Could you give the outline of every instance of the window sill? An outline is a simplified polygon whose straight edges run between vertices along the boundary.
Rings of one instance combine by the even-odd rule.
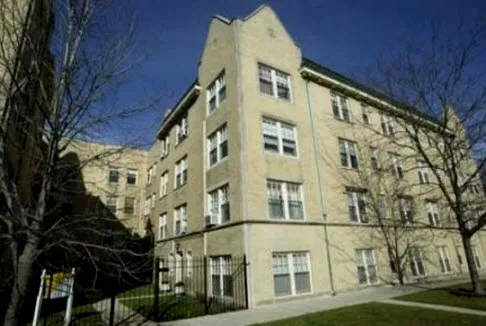
[[[208,171],[220,165],[228,160],[228,156],[226,156],[226,157],[218,161],[212,165],[207,168],[207,172]]]
[[[353,122],[349,120],[350,121],[342,119],[341,119],[337,117],[333,116],[334,118],[334,120],[345,123],[350,125],[354,125],[357,124]]]
[[[275,300],[283,300],[288,299],[295,298],[299,297],[312,295],[314,293],[311,291],[303,293],[301,293],[292,294],[277,296],[275,294]]]
[[[293,104],[292,98],[287,99],[278,97],[279,96],[269,94],[264,92],[260,91],[260,94],[265,97],[270,98],[275,100],[284,102],[285,103]]]
[[[173,188],[174,191],[179,189],[183,187],[188,183],[186,181],[186,183],[179,185]]]
[[[304,218],[298,219],[294,219],[287,217],[269,217],[269,220],[276,221],[284,221],[289,223],[299,223],[304,222],[307,220]]]
[[[278,152],[268,151],[264,149],[265,154],[273,156],[278,156],[295,160],[299,160],[299,156],[297,155],[291,155],[285,154]]]
[[[355,168],[342,166],[340,167],[345,170],[358,172],[360,171],[359,168]]]
[[[161,200],[167,197],[169,195],[167,194],[162,195],[164,196],[159,196],[159,200]]]
[[[209,111],[209,107],[207,107],[207,111],[206,118],[210,117],[212,115],[220,109],[222,105],[223,106],[226,102],[226,99],[225,99],[217,105],[212,111]]]

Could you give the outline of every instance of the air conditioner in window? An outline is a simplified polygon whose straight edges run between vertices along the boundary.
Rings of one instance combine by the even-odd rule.
[[[205,223],[207,228],[212,227],[216,225],[217,225],[217,221],[216,216],[208,215],[206,215],[205,218]]]

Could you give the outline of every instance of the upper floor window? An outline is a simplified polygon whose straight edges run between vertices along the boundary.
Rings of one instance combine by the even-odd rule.
[[[128,169],[127,172],[127,181],[126,181],[128,185],[135,185],[137,184],[138,174],[138,170],[134,169]]]
[[[296,129],[293,125],[275,120],[266,118],[264,118],[262,122],[263,137],[264,143],[264,147],[265,151],[270,152],[282,154],[282,155],[297,156],[297,141],[296,143],[297,135]]]
[[[390,171],[393,173],[395,177],[399,179],[403,179],[404,175],[403,165],[402,163],[401,156],[397,154],[393,153],[389,153],[389,163]]]
[[[214,132],[208,137],[208,162],[210,167],[221,161],[228,156],[228,138],[227,125],[225,124]]]
[[[438,207],[437,202],[433,201],[427,201],[426,203],[427,213],[428,219],[431,226],[440,226],[439,211]]]
[[[289,75],[283,72],[262,64],[258,64],[259,74],[260,92],[285,100],[290,101],[291,97],[290,84],[290,80]]]
[[[381,218],[387,218],[389,217],[388,212],[388,207],[387,200],[385,195],[378,195],[377,200],[377,209],[378,217]]]
[[[175,169],[174,178],[175,176],[174,183],[174,188],[176,188],[183,185],[187,183],[188,171],[187,172],[188,167],[187,156],[176,162]]]
[[[134,214],[135,208],[135,198],[131,197],[125,197],[124,213],[127,214]]]
[[[119,172],[118,168],[112,167],[110,167],[109,170],[109,183],[118,183],[119,179]]]
[[[156,166],[155,168],[155,164],[154,166],[150,167],[147,172],[147,185],[150,185],[152,183],[155,172]]]
[[[370,156],[371,166],[374,170],[378,170],[380,169],[380,165],[378,149],[374,147],[370,147],[369,149],[370,153]]]
[[[159,228],[158,239],[161,240],[166,238],[167,236],[167,215],[168,214],[164,213],[159,216]]]
[[[400,218],[402,223],[405,224],[412,224],[414,223],[414,219],[413,217],[414,213],[413,208],[413,201],[412,197],[404,196],[399,199]]]
[[[188,205],[184,204],[182,205],[177,207],[174,212],[174,235],[178,236],[179,235],[185,234],[187,231],[187,206]]]
[[[183,141],[187,136],[188,134],[188,125],[187,114],[183,116],[178,124],[176,124],[176,145]]]
[[[348,107],[347,102],[347,98],[339,94],[333,93],[331,93],[331,101],[334,117],[339,120],[344,120],[342,121],[350,122],[350,116]]]
[[[419,180],[420,184],[428,184],[430,183],[429,172],[426,162],[422,160],[418,160],[417,163],[417,167]]]
[[[161,157],[162,159],[168,156],[169,152],[170,144],[170,137],[168,134],[161,142]]]
[[[370,109],[366,104],[362,103],[361,106],[362,119],[364,124],[370,124]]]
[[[213,191],[208,194],[208,208],[209,216],[206,225],[215,225],[227,222],[230,220],[229,200],[228,191],[228,184]]]
[[[144,215],[148,215],[150,214],[151,202],[151,196],[147,196],[149,197],[146,197],[144,204]]]
[[[358,223],[369,223],[369,219],[367,214],[366,205],[366,191],[362,189],[347,189],[348,205],[350,221]]]
[[[168,191],[168,172],[166,171],[161,175],[160,182],[160,188],[159,197],[163,197],[163,196],[167,195]]]
[[[358,156],[357,154],[358,152],[356,143],[348,140],[343,139],[339,139],[339,144],[340,156],[341,166],[345,168],[354,169],[358,170],[357,169],[359,168],[358,161]]]
[[[270,218],[283,219],[295,219],[299,220],[304,219],[302,184],[272,180],[267,180],[267,192]]]
[[[113,196],[107,196],[106,201],[106,206],[109,211],[114,214],[117,212],[117,197]]]
[[[218,76],[209,86],[207,90],[208,108],[208,114],[210,114],[219,107],[219,106],[226,98],[226,88],[225,71],[223,70]]]
[[[396,132],[394,120],[391,116],[382,114],[380,117],[382,131],[383,135],[384,135],[388,137],[394,138]]]

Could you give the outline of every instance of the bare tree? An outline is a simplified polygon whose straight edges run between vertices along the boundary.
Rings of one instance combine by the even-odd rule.
[[[108,99],[128,76],[127,72],[132,68],[132,56],[133,24],[108,1],[83,0],[54,1],[50,0],[2,1],[0,5],[0,22],[2,26],[0,47],[0,67],[2,74],[2,101],[0,129],[0,227],[2,244],[8,249],[7,255],[12,272],[10,299],[4,321],[5,325],[17,325],[35,265],[43,254],[55,252],[84,259],[96,269],[99,262],[112,256],[110,270],[130,272],[130,259],[145,254],[125,247],[126,243],[113,246],[106,238],[105,230],[115,230],[113,219],[104,218],[99,212],[65,212],[58,199],[79,195],[68,185],[79,173],[79,168],[87,162],[72,162],[62,157],[75,138],[97,139],[96,136],[153,107],[154,98],[135,105],[110,106]],[[100,161],[113,153],[107,151],[86,159],[86,161]],[[117,152],[123,151],[130,144],[124,143]]]
[[[393,283],[397,280],[400,284],[404,284],[408,274],[407,267],[411,267],[410,271],[414,277],[425,276],[424,262],[427,258],[421,249],[433,243],[434,235],[427,222],[423,221],[421,217],[425,215],[424,208],[420,203],[420,198],[425,194],[418,192],[413,182],[403,179],[408,172],[405,163],[409,158],[400,156],[400,162],[390,162],[389,155],[396,155],[389,151],[393,149],[385,139],[380,135],[374,138],[372,132],[370,137],[361,139],[357,147],[359,154],[359,167],[354,174],[343,173],[342,177],[347,184],[347,188],[350,214],[356,216],[349,216],[352,221],[358,221],[372,227],[365,238],[360,230],[360,236],[367,245],[371,244],[376,248],[383,248],[388,256],[391,271],[397,279],[386,279],[385,275],[380,275],[385,281]],[[417,249],[421,258],[416,261],[410,259]]]
[[[462,20],[454,32],[444,29],[432,24],[426,39],[418,37],[411,41],[406,41],[400,49],[382,56],[376,68],[372,70],[369,80],[393,99],[384,109],[394,111],[395,121],[402,133],[392,138],[395,145],[413,152],[424,169],[430,172],[432,182],[439,189],[444,202],[444,206],[455,218],[455,226],[461,236],[474,292],[478,294],[483,293],[471,243],[472,237],[486,225],[486,198],[481,187],[480,176],[486,164],[486,67],[484,62],[486,46],[486,25],[484,20]],[[386,130],[388,122],[382,119],[382,128]],[[380,128],[376,132],[382,132]]]

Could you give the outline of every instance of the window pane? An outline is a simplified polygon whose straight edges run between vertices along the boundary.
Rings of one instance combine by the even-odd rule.
[[[358,280],[359,284],[366,284],[367,282],[365,267],[362,266],[358,266],[357,270],[358,272]]]
[[[228,143],[229,142],[225,141],[224,142],[220,144],[220,159],[222,159],[228,156]]]
[[[294,219],[302,219],[304,218],[303,213],[303,206],[301,201],[290,201],[289,199],[289,218]]]
[[[376,266],[374,265],[368,265],[369,282],[372,283],[376,283],[378,280]]]
[[[214,273],[212,276],[212,292],[213,296],[221,296],[221,275],[219,274],[215,275]]]
[[[279,275],[274,275],[274,284],[275,294],[276,296],[289,295],[291,294],[290,279],[290,275],[288,274],[283,274]]]
[[[227,296],[233,296],[233,282],[232,275],[224,275],[223,278],[223,287],[224,295]]]
[[[279,152],[278,143],[278,138],[276,137],[271,136],[267,135],[264,135],[264,147],[266,151],[275,152]]]
[[[283,153],[289,155],[296,156],[296,145],[295,141],[287,140],[288,139],[284,139],[282,140],[283,146]]]
[[[295,273],[294,275],[295,281],[295,287],[296,293],[303,293],[310,292],[310,277],[309,272],[303,272],[299,273]]]

